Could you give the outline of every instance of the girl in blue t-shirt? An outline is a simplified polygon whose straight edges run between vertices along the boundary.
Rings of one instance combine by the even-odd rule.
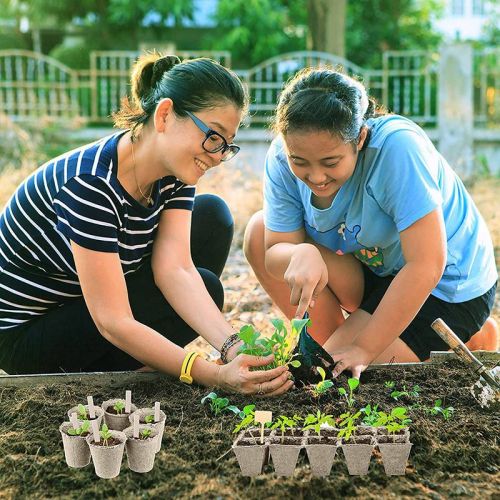
[[[334,376],[348,368],[356,378],[372,362],[413,362],[428,359],[432,350],[444,350],[448,348],[429,325],[440,316],[465,342],[472,338],[471,347],[497,349],[496,323],[488,318],[494,302],[497,276],[492,244],[486,225],[461,181],[419,126],[401,116],[385,114],[375,106],[361,83],[341,73],[326,69],[309,69],[301,72],[287,84],[279,100],[274,125],[277,135],[268,152],[265,168],[264,209],[251,219],[245,235],[245,253],[263,287],[288,317],[301,317],[311,307],[312,333],[336,361]]]
[[[224,297],[220,278],[231,244],[234,223],[228,208],[221,199],[212,195],[195,196],[195,185],[205,172],[235,155],[240,148],[232,142],[247,105],[247,96],[238,76],[215,62],[204,58],[181,62],[176,56],[143,55],[133,68],[131,87],[132,99],[125,99],[121,108],[115,115],[115,125],[124,130],[48,161],[20,185],[0,214],[0,367],[10,374],[153,369],[176,376],[186,383],[196,382],[239,392],[275,396],[291,388],[287,366],[265,371],[252,369],[269,363],[273,357],[238,356],[239,337],[221,313]],[[221,353],[222,364],[213,364],[183,348],[200,334]]]

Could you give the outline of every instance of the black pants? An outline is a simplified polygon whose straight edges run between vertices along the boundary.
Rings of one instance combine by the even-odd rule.
[[[132,370],[139,368],[143,364],[104,339],[95,326],[82,297],[75,300],[9,332],[0,334],[0,368],[10,374]],[[191,239],[191,251],[193,260],[214,302],[222,310],[224,299],[222,284],[219,279],[228,256],[234,229],[231,213],[223,200],[213,195],[200,195],[195,198],[192,220]],[[199,335],[187,325],[172,308],[154,283],[150,262],[148,260],[138,271],[128,276],[126,280],[130,303],[135,319],[149,326],[180,346],[185,346]]]

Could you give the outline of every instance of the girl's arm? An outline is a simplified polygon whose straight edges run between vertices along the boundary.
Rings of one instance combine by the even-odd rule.
[[[85,302],[95,324],[104,338],[145,365],[178,378],[186,351],[151,328],[135,320],[130,307],[125,280],[118,254],[94,251],[83,247],[72,241],[71,244],[76,267]],[[272,355],[267,358],[261,358],[240,355],[229,364],[222,366],[207,362],[200,357],[196,358],[191,372],[195,381],[205,386],[221,386],[227,390],[251,394],[263,388],[267,396],[279,395],[291,387],[286,366],[264,371],[251,371],[250,367],[267,365],[273,361]]]
[[[336,376],[345,369],[350,369],[354,376],[359,377],[360,372],[392,343],[401,334],[414,318],[429,295],[441,279],[446,263],[446,234],[442,212],[439,207],[417,221],[400,233],[401,243],[405,264],[391,283],[379,305],[364,328],[356,336],[352,346],[337,354],[333,353],[335,362],[343,361],[333,369]]]

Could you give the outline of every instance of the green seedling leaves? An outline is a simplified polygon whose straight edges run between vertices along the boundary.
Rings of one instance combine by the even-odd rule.
[[[119,400],[114,404],[113,408],[116,410],[117,414],[121,414],[123,413],[125,408],[125,404],[123,401]]]
[[[149,424],[150,423],[154,423],[154,415],[152,414],[148,414],[150,415],[146,415],[145,420],[145,422]]]
[[[146,439],[150,437],[151,435],[151,429],[143,429],[140,433],[140,439]]]
[[[316,414],[309,414],[305,417],[304,422],[304,430],[309,429],[314,429],[318,436],[320,436],[321,426],[323,425],[334,426],[335,422],[332,415],[323,413],[318,409]]]
[[[112,434],[107,425],[104,423],[101,428],[100,433],[100,435],[103,440],[105,445],[107,446],[108,445],[108,441],[111,437],[112,439]]]
[[[344,397],[346,401],[349,408],[353,407],[355,403],[355,399],[353,393],[358,388],[360,383],[359,379],[353,378],[349,378],[348,383],[349,393],[342,387],[338,388],[338,392],[340,396]]]
[[[233,414],[240,415],[240,409],[233,405],[229,405],[229,398],[224,398],[218,397],[215,392],[212,392],[207,395],[201,399],[201,404],[205,404],[205,401],[209,401],[211,410],[214,414],[216,416],[225,411],[229,411],[235,413]]]
[[[453,415],[454,411],[454,408],[450,406],[451,407],[444,407],[441,399],[439,399],[434,402],[434,406],[426,410],[432,415],[440,415],[446,420],[450,419]]]
[[[77,409],[77,413],[78,417],[80,420],[84,420],[87,419],[87,412],[85,406],[82,404],[78,404]]]
[[[85,434],[89,433],[90,426],[90,422],[88,420],[84,420],[81,426],[77,428],[71,428],[73,427],[68,428],[67,433],[72,436],[81,436]]]

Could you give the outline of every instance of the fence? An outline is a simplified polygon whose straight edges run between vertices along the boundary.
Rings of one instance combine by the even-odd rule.
[[[46,56],[22,50],[0,51],[0,111],[16,119],[25,119],[47,116],[57,119],[79,116],[92,122],[109,123],[111,114],[118,109],[121,98],[128,93],[130,69],[139,52],[129,51],[100,51],[91,53],[90,70],[75,71]],[[440,53],[420,51],[388,51],[383,54],[383,66],[381,70],[373,70],[360,67],[349,61],[330,54],[315,52],[295,52],[274,57],[248,70],[237,72],[248,87],[251,98],[251,124],[258,126],[267,121],[275,106],[284,82],[302,68],[310,66],[340,66],[349,74],[358,76],[369,89],[370,93],[393,112],[407,116],[423,126],[432,127],[437,126]],[[500,48],[491,48],[473,52],[474,122],[476,126],[486,127],[500,122]],[[181,58],[205,56],[215,59],[227,66],[231,65],[230,53],[225,51],[213,52],[178,52]]]

